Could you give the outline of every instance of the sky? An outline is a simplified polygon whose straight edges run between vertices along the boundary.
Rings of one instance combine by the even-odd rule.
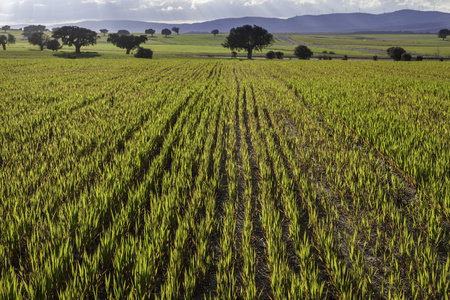
[[[379,14],[405,9],[410,9],[428,11],[432,10],[450,12],[450,0],[0,0],[0,26],[7,25],[31,24],[38,24],[48,25],[89,20],[133,20],[155,22],[180,23],[191,23],[226,18],[251,16],[285,18],[293,17],[299,15],[316,15],[321,14],[361,12]]]

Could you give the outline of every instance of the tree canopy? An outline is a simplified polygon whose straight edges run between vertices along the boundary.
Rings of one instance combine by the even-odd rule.
[[[76,53],[80,53],[81,47],[84,46],[92,45],[96,44],[98,36],[96,32],[89,29],[76,26],[63,26],[54,31],[52,37],[56,39],[61,39],[63,44],[70,46],[75,46],[76,50]]]
[[[47,43],[47,49],[54,51],[60,50],[61,46],[58,40],[56,39],[52,39],[54,40],[49,40]]]
[[[23,28],[23,32],[22,35],[26,37],[30,37],[32,33],[37,32],[42,32],[46,30],[46,26],[42,25],[30,25]]]
[[[28,37],[28,41],[30,44],[39,46],[41,51],[44,50],[44,47],[47,43],[49,39],[49,37],[43,32],[34,32]]]
[[[219,30],[217,29],[215,29],[210,32],[215,36],[218,34],[219,34]]]
[[[226,48],[230,48],[233,52],[235,50],[239,51],[243,49],[247,51],[247,58],[251,60],[253,51],[262,51],[262,49],[270,45],[273,40],[273,36],[265,29],[256,25],[253,26],[249,25],[244,25],[244,26],[230,29],[230,32],[222,46]]]
[[[401,55],[401,60],[404,61],[411,61],[412,59],[412,58],[411,54],[410,54],[406,52]]]
[[[165,30],[164,28],[161,32],[161,34],[165,35],[165,37],[166,37],[172,33],[170,29],[165,28]]]
[[[145,35],[136,36],[134,35],[125,35],[113,34],[109,34],[107,41],[120,48],[125,49],[126,49],[126,54],[129,54],[131,50],[137,48],[141,44],[146,42],[147,40],[147,36]]]
[[[14,36],[10,34],[6,35],[8,36],[4,35],[0,35],[0,43],[2,46],[4,51],[5,49],[6,51],[6,44],[14,44],[16,40]]]
[[[145,48],[141,47],[138,47],[138,49],[135,55],[133,55],[137,58],[143,58],[152,59],[153,53],[154,52],[150,49]]]
[[[313,53],[308,47],[303,45],[300,45],[295,48],[294,53],[295,56],[300,59],[309,59],[313,54]]]
[[[402,48],[400,47],[391,47],[387,49],[387,53],[390,57],[396,61],[400,61],[402,59],[402,55],[407,52]]]
[[[269,59],[274,59],[275,57],[275,52],[273,51],[268,51],[266,54],[266,58]]]
[[[118,30],[117,34],[120,35],[130,35],[130,32],[128,30],[122,29],[120,30]]]
[[[150,34],[153,38],[153,34],[154,35],[156,31],[153,29],[146,29],[145,32],[145,34]]]
[[[450,35],[450,30],[448,29],[441,29],[438,33],[438,37],[443,39],[443,40],[447,39],[445,38]]]

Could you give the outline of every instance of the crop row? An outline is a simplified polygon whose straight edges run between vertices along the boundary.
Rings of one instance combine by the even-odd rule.
[[[31,63],[19,60],[1,62],[0,105],[2,120],[0,127],[1,152],[0,169],[0,298],[98,298],[167,299],[216,297],[220,299],[353,298],[447,298],[450,279],[449,200],[449,93],[450,73],[446,64],[427,63],[419,65],[361,62],[335,62],[324,65],[317,62],[301,62],[186,60],[164,60],[143,65],[132,60],[121,60],[120,64],[104,60],[69,61],[35,60]]]

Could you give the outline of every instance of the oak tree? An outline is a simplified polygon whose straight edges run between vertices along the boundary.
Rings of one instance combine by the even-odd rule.
[[[76,53],[80,53],[81,48],[82,46],[95,45],[97,42],[98,37],[96,32],[89,29],[76,26],[63,26],[54,31],[52,37],[56,39],[61,39],[63,44],[64,45],[75,46]]]
[[[438,33],[438,37],[443,39],[444,41],[448,35],[449,37],[450,35],[450,30],[448,29],[441,29]]]
[[[294,50],[294,54],[297,58],[302,59],[309,59],[313,54],[313,53],[308,47],[303,45],[298,45]]]
[[[161,34],[165,35],[165,37],[166,37],[172,33],[170,29],[165,28],[165,30],[164,28],[161,32]]]
[[[15,44],[16,39],[15,38],[13,35],[9,34],[7,36],[5,35],[0,35],[0,43],[2,46],[4,51],[5,49],[6,51],[6,44]]]
[[[129,54],[131,50],[137,48],[141,44],[146,42],[147,40],[147,36],[145,35],[136,36],[134,35],[125,35],[113,34],[109,34],[107,41],[120,48],[125,49],[126,49],[126,54]]]
[[[145,34],[150,34],[153,38],[153,34],[154,35],[156,31],[153,29],[146,29],[145,32]]]
[[[262,51],[262,49],[270,45],[273,40],[273,36],[265,29],[256,25],[253,26],[249,25],[244,25],[244,26],[231,29],[229,34],[226,38],[225,42],[222,45],[223,47],[231,49],[232,51],[236,50],[238,51],[242,50],[246,50],[248,59],[251,59],[253,51]]]
[[[49,37],[43,32],[34,32],[28,37],[28,41],[30,44],[39,46],[41,51],[45,50],[44,49],[44,45],[45,47],[48,41],[49,41]]]

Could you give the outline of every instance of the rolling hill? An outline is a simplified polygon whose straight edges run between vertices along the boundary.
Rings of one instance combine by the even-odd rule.
[[[111,32],[115,32],[120,29],[125,29],[135,33],[144,32],[147,28],[154,28],[158,34],[164,28],[180,27],[180,33],[203,32],[209,32],[214,29],[218,29],[221,32],[228,32],[231,28],[247,24],[256,25],[266,28],[269,32],[278,33],[342,33],[365,32],[395,32],[436,33],[443,28],[450,28],[450,13],[428,11],[403,10],[395,12],[380,14],[354,13],[342,13],[318,15],[310,15],[298,16],[286,19],[253,17],[234,18],[220,19],[211,21],[189,24],[178,24],[123,20],[87,21],[63,25],[74,25],[87,28],[98,31],[99,29],[106,28]],[[62,25],[56,24],[48,27],[58,27]]]

